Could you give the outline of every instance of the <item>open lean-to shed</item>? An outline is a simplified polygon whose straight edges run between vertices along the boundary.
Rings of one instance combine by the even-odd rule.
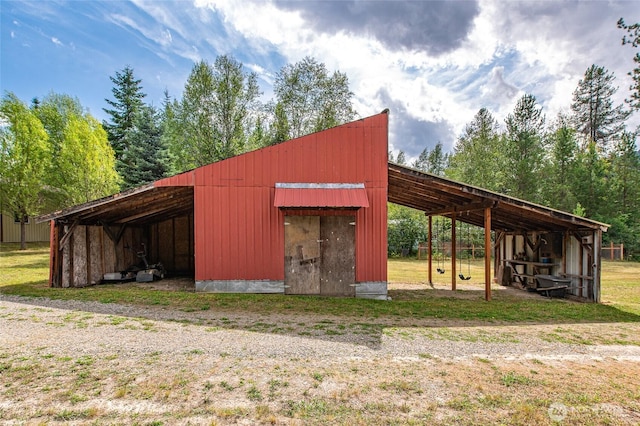
[[[387,295],[387,201],[422,210],[430,217],[438,215],[485,227],[485,294],[490,299],[491,252],[494,256],[493,271],[506,285],[517,281],[525,287],[535,283],[534,274],[545,271],[572,280],[568,292],[583,300],[599,301],[601,232],[606,231],[606,225],[388,162],[388,112],[383,113],[204,166],[118,194],[39,217],[39,221],[51,221],[50,285],[56,287],[78,287],[100,283],[105,274],[124,270],[140,261],[135,254],[144,245],[150,263],[161,262],[170,274],[194,277],[197,291],[308,294],[363,297],[384,299]],[[431,259],[427,272],[431,283]],[[454,271],[452,289],[457,284]]]

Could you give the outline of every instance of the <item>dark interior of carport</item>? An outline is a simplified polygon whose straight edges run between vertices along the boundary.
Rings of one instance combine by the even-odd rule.
[[[146,257],[149,263],[161,262],[171,276],[194,276],[194,265],[193,186],[157,187],[150,184],[127,191],[40,217],[39,221],[54,220],[51,235],[50,285],[54,287],[73,287],[100,283],[104,274],[122,271],[142,263],[141,252],[146,251]]]
[[[555,273],[572,281],[568,293],[579,299],[598,302],[600,298],[600,279],[601,257],[600,252],[602,233],[607,231],[607,225],[577,216],[448,179],[395,164],[389,162],[388,201],[422,211],[429,217],[428,244],[428,280],[432,283],[432,216],[443,216],[452,220],[451,241],[456,242],[455,222],[460,221],[484,228],[485,299],[491,299],[491,269],[493,261],[494,276],[499,276],[505,265],[524,267],[524,271],[513,268],[514,277],[526,285],[535,282],[534,270],[537,266],[543,266],[541,257],[543,242],[557,241],[559,247],[554,250]],[[451,257],[452,280],[451,284],[452,290],[456,290],[456,250],[452,250]],[[530,257],[525,261],[516,260],[520,250],[526,251]]]

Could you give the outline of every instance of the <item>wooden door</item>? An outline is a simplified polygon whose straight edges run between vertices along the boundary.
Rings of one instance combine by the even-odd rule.
[[[320,244],[320,216],[285,216],[285,294],[320,294],[320,267],[321,263]]]
[[[355,296],[355,216],[322,216],[320,220],[321,257],[320,280],[320,294],[336,296]]]

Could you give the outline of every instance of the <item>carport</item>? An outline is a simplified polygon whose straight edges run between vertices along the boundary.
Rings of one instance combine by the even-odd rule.
[[[163,186],[149,184],[137,188],[39,217],[38,221],[51,221],[50,246],[50,285],[54,287],[74,287],[100,283],[106,271],[122,271],[140,262],[137,255],[144,245],[150,263],[161,262],[172,275],[194,276],[193,251],[194,230],[193,223],[194,190],[192,186]]]
[[[388,165],[388,201],[423,211],[428,217],[428,281],[432,283],[432,216],[442,216],[452,220],[451,242],[456,242],[455,223],[459,221],[484,228],[485,300],[491,300],[491,253],[493,252],[493,273],[500,284],[510,285],[515,284],[527,289],[535,289],[536,282],[535,275],[544,272],[569,280],[568,294],[577,299],[595,302],[600,302],[601,249],[602,233],[607,231],[608,225],[553,209],[392,163]],[[456,263],[456,250],[452,250],[451,263],[452,276],[451,287],[455,291],[457,282]],[[492,249],[492,231],[494,235]]]

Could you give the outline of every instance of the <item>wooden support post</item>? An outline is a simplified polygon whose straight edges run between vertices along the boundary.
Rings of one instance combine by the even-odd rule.
[[[452,291],[456,291],[456,280],[457,276],[456,265],[456,259],[457,255],[456,250],[456,214],[457,213],[453,212],[451,218],[451,259],[452,263],[451,266],[452,276],[451,281]]]
[[[58,249],[58,240],[57,236],[58,232],[55,222],[55,220],[50,220],[50,254],[49,277],[49,287],[54,287],[54,282],[55,272],[57,269],[56,264],[59,256]]]
[[[620,259],[621,261],[624,260],[624,244],[622,243],[620,243]]]
[[[484,240],[485,260],[485,300],[491,300],[491,269],[490,271],[491,263],[491,208],[486,208],[484,214],[484,220],[485,236]]]
[[[428,282],[433,288],[432,275],[432,216],[428,216],[428,237],[427,241],[428,241],[427,247],[428,269]]]

